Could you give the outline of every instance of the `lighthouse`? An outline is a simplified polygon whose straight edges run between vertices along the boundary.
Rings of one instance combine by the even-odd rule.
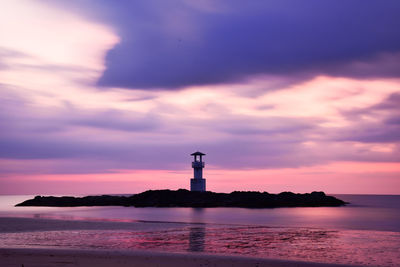
[[[194,156],[194,160],[192,163],[192,167],[194,170],[194,178],[191,179],[191,191],[198,191],[202,192],[206,191],[206,179],[203,179],[203,169],[205,164],[202,160],[202,156],[203,156],[207,155],[201,152],[198,151],[193,153],[192,152],[191,156]]]

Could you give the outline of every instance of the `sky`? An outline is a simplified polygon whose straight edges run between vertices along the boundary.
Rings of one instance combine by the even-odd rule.
[[[190,153],[199,150],[206,153],[204,176],[207,180],[207,189],[215,192],[248,191],[265,191],[274,193],[283,191],[372,194],[400,194],[400,21],[398,0],[273,0],[269,1],[209,0],[123,0],[119,1],[93,0],[20,0],[2,2],[0,10],[0,194],[76,194],[135,193],[150,189],[188,189],[192,171]]]

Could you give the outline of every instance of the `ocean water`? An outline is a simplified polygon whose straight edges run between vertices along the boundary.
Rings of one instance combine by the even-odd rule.
[[[39,247],[91,249],[153,250],[171,252],[183,252],[240,255],[332,263],[355,264],[366,266],[400,266],[400,196],[376,195],[334,195],[339,198],[352,204],[342,207],[285,208],[265,209],[221,208],[144,208],[122,207],[76,207],[72,208],[44,207],[14,207],[13,205],[33,196],[0,196],[0,217],[14,217],[33,218],[48,223],[48,219],[65,220],[83,222],[123,222],[128,223],[146,222],[147,228],[141,230],[116,228],[110,229],[66,229],[46,231],[37,230],[29,232],[13,231],[6,231],[0,234],[0,247]],[[160,223],[169,227],[159,228]]]
[[[0,216],[8,216],[63,219],[73,220],[80,219],[150,221],[173,222],[231,224],[237,224],[282,227],[317,227],[333,229],[372,230],[400,232],[400,195],[334,195],[339,198],[351,204],[343,207],[280,208],[268,209],[224,208],[145,208],[123,207],[29,207],[14,207],[14,205],[35,196],[0,196]]]

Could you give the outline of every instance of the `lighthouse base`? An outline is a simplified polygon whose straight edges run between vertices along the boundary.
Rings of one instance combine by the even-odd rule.
[[[198,191],[202,192],[206,191],[206,179],[191,179],[191,188],[190,186],[191,191]]]

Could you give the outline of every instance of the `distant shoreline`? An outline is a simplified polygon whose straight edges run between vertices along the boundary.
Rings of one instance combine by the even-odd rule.
[[[301,194],[297,194],[290,192],[283,192],[279,194],[270,194],[266,192],[252,192],[236,191],[231,193],[197,192],[192,192],[184,189],[174,190],[151,190],[130,196],[113,196],[109,195],[78,197],[71,197],[37,196],[16,205],[17,206],[37,206],[60,207],[99,206],[122,206],[145,207],[222,207],[257,208],[301,207],[335,207],[347,205],[347,203],[333,196],[328,196],[323,192],[316,192]]]

